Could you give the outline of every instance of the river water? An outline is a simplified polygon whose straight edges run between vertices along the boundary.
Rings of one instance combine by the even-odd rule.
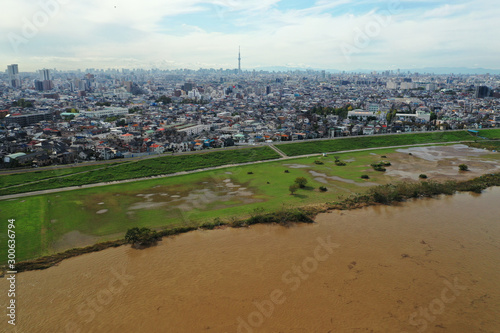
[[[2,315],[0,331],[17,332],[326,332],[500,332],[500,188],[493,188],[480,195],[464,194],[414,201],[394,206],[379,206],[349,211],[320,214],[313,225],[293,225],[289,227],[270,225],[256,225],[249,228],[197,231],[165,239],[156,247],[138,250],[125,246],[69,259],[50,269],[17,274],[16,287],[16,327],[9,326],[5,315],[7,280],[0,279]]]

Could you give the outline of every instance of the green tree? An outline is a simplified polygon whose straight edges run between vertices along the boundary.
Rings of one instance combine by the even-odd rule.
[[[164,95],[163,95],[156,100],[157,103],[162,102],[164,105],[172,103],[172,99],[171,98]]]
[[[431,122],[437,119],[437,114],[433,112],[431,112],[430,116],[430,120]]]
[[[305,177],[298,177],[295,179],[295,183],[301,188],[304,188],[308,181],[307,180]]]
[[[293,194],[299,189],[299,185],[294,183],[295,184],[293,184],[289,186],[289,190],[291,195],[295,195]]]

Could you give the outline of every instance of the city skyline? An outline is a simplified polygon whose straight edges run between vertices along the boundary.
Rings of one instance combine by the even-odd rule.
[[[494,42],[498,24],[496,20],[500,10],[492,0],[478,1],[418,1],[341,0],[331,1],[318,0],[311,4],[295,0],[241,1],[237,0],[181,1],[150,1],[146,4],[127,1],[117,3],[106,0],[76,3],[65,0],[45,0],[34,5],[26,1],[8,1],[9,15],[0,24],[3,33],[0,37],[0,64],[20,64],[21,71],[34,71],[44,68],[57,68],[63,70],[82,68],[152,68],[165,69],[188,68],[239,68],[239,48],[241,44],[241,71],[270,67],[311,68],[349,71],[359,69],[390,70],[432,67],[500,68],[495,55],[500,49],[500,45]]]

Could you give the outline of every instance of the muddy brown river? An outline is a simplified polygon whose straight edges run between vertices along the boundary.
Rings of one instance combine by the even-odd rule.
[[[17,275],[16,328],[7,324],[5,291],[8,287],[6,279],[0,279],[2,315],[0,327],[3,332],[252,332],[500,332],[500,188],[493,188],[480,195],[463,194],[414,201],[395,206],[379,206],[351,211],[320,214],[313,225],[293,225],[289,227],[258,225],[248,228],[199,231],[164,239],[158,246],[142,250],[135,250],[125,246],[73,258],[47,270],[21,273]]]

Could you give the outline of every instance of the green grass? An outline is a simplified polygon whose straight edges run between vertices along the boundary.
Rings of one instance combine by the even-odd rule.
[[[473,140],[473,137],[465,131],[457,132],[435,132],[397,135],[385,135],[365,137],[363,136],[342,138],[329,140],[278,145],[279,149],[289,156],[295,156],[327,152],[333,152],[369,148],[386,147],[415,144],[439,142],[468,141]]]
[[[0,195],[14,194],[19,193],[65,187],[129,179],[153,176],[193,170],[232,164],[237,164],[263,160],[276,159],[280,157],[275,151],[268,147],[220,151],[189,155],[169,156],[137,161],[118,165],[100,170],[91,170],[83,174],[73,175],[60,178],[51,178],[27,185],[1,189]]]
[[[489,150],[493,150],[500,151],[500,141],[484,141],[480,142],[472,142],[468,143],[468,146],[475,148],[481,148],[479,149],[485,148]]]
[[[118,239],[131,227],[147,227],[156,229],[198,226],[218,218],[228,221],[250,216],[256,211],[272,212],[283,208],[292,208],[313,204],[335,201],[353,194],[365,191],[369,188],[336,181],[325,184],[316,180],[309,170],[330,176],[336,176],[351,180],[359,184],[365,182],[359,176],[364,173],[369,174],[372,182],[383,184],[390,180],[387,176],[376,174],[369,165],[374,162],[379,161],[380,157],[362,152],[339,154],[342,160],[352,160],[345,166],[336,166],[334,156],[320,157],[316,156],[283,161],[268,162],[251,165],[239,166],[172,177],[133,182],[16,199],[1,202],[0,216],[2,223],[11,217],[16,219],[19,232],[18,260],[31,259],[63,250],[64,246],[60,244],[63,236],[76,231],[87,237],[93,237],[90,242]],[[251,196],[238,196],[232,195],[213,198],[206,202],[204,196],[192,197],[202,187],[218,190],[217,186],[226,184],[225,179],[251,192]],[[130,210],[133,205],[147,201],[142,194],[154,194],[152,203],[171,200],[173,194],[185,198],[191,195],[190,200],[181,201],[188,206],[183,209],[174,201],[168,205]],[[305,177],[308,181],[306,188],[298,190],[295,195],[289,195],[288,187],[298,177]],[[395,150],[385,149],[376,152],[387,155]],[[307,166],[306,168],[292,168],[289,164],[297,164]],[[0,247],[0,258],[5,258],[5,248]],[[317,189],[322,185],[328,188],[328,192],[321,192]],[[108,209],[105,214],[96,214],[100,209]],[[322,161],[321,166],[313,162],[319,159]],[[170,197],[162,197],[161,193],[168,193]]]
[[[480,130],[479,132],[479,136],[488,137],[486,138],[493,139],[500,139],[500,129],[489,129],[487,130]]]
[[[90,165],[78,167],[56,168],[52,170],[47,170],[33,171],[4,175],[0,175],[0,187],[2,188],[15,185],[38,181],[46,179],[68,175],[76,173],[88,171],[93,170],[99,168],[107,168],[116,165],[114,162],[113,164],[99,165]]]

